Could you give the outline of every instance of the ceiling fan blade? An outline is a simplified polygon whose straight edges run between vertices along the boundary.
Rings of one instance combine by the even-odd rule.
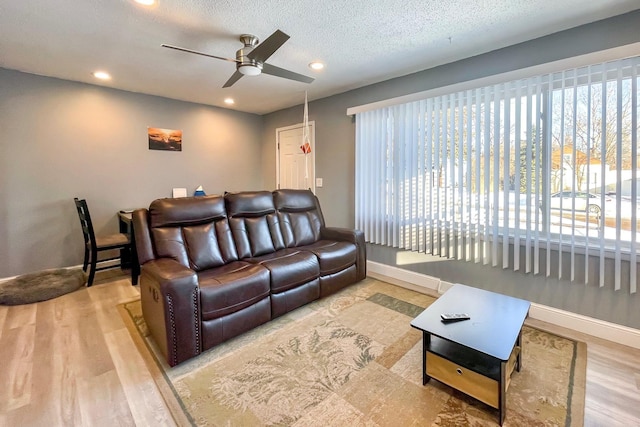
[[[172,49],[185,52],[213,58],[227,61],[236,63],[240,62],[235,59],[226,58],[213,55],[185,48],[170,45],[164,44],[160,45],[163,47]]]
[[[310,83],[314,81],[314,78],[313,78],[300,74],[265,63],[263,66],[262,73],[284,78],[301,82],[306,83]]]
[[[239,71],[235,71],[234,73],[227,81],[223,86],[223,88],[226,88],[231,86],[240,79],[244,75],[239,72]]]
[[[277,30],[265,40],[252,50],[247,56],[249,58],[258,62],[263,63],[279,48],[291,37],[279,30]]]

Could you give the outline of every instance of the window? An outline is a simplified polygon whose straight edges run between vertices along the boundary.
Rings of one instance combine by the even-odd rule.
[[[627,278],[631,293],[636,291],[638,182],[637,157],[640,58],[629,58],[435,97],[356,114],[356,226],[364,231],[368,242],[552,276],[563,278],[563,260],[570,259],[570,280],[575,280],[577,270],[586,281],[595,280],[604,285],[605,258],[612,258],[615,264],[615,288],[620,289],[621,261],[632,263]],[[589,265],[595,257],[599,264],[599,277],[594,278]]]

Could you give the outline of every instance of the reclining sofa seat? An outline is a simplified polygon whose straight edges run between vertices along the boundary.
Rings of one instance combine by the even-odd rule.
[[[239,260],[228,222],[223,198],[218,196],[207,196],[199,198],[161,199],[152,202],[147,215],[144,209],[134,212],[134,225],[139,261],[143,268],[141,279],[146,284],[141,287],[141,301],[145,322],[171,367],[177,364],[271,319],[269,279],[269,271],[254,264]]]
[[[319,261],[320,296],[324,297],[362,279],[366,276],[366,262],[364,248],[359,248],[357,236],[359,232],[354,230],[334,228],[326,228],[320,206],[316,196],[311,191],[303,190],[277,190],[273,192],[274,203],[278,213],[285,246],[313,253]]]
[[[363,234],[357,230],[326,228],[317,198],[308,190],[279,190],[274,192],[250,192],[192,198],[160,199],[151,203],[149,209],[136,210],[133,214],[134,230],[141,271],[140,289],[143,314],[151,334],[172,367],[216,345],[322,296],[332,293],[366,276],[366,258]]]
[[[272,192],[259,192],[227,193],[225,197],[232,233],[241,259],[264,267],[270,272],[271,304],[271,314],[273,319],[320,297],[319,279],[320,269],[318,261],[313,253],[286,247],[281,230],[280,217],[276,212]]]

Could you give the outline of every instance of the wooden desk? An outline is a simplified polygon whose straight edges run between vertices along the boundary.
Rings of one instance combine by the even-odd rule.
[[[122,250],[121,253],[122,261],[123,265],[131,269],[131,281],[133,286],[137,285],[138,280],[140,273],[140,268],[138,260],[135,239],[135,235],[133,231],[132,213],[127,211],[118,211],[119,227],[119,231],[122,233],[128,234],[131,242],[131,251]]]

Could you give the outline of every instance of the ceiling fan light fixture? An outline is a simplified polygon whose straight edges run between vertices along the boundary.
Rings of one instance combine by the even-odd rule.
[[[104,71],[96,71],[91,74],[96,78],[102,80],[110,80],[111,78],[110,74]]]
[[[309,84],[314,81],[314,78],[293,72],[273,65],[266,62],[271,56],[276,51],[289,39],[289,36],[280,30],[277,30],[261,43],[257,37],[249,34],[242,34],[239,40],[243,43],[244,47],[236,51],[235,59],[222,57],[186,48],[164,44],[160,44],[163,47],[235,63],[236,69],[229,79],[221,87],[226,88],[230,87],[245,75],[250,76],[256,76],[263,73],[269,75]]]
[[[321,70],[325,68],[325,64],[323,62],[319,61],[314,61],[309,64],[309,68],[313,69],[314,70]]]
[[[252,64],[243,64],[238,66],[238,70],[241,74],[249,76],[257,76],[257,75],[261,74],[262,70],[259,66]]]

